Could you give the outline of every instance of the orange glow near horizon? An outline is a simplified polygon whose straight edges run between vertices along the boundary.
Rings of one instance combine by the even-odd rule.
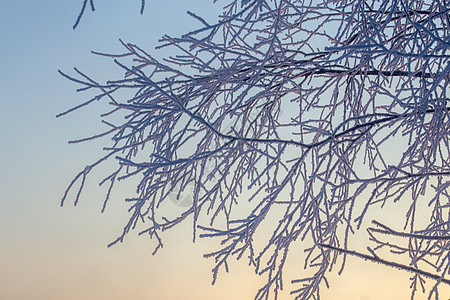
[[[36,235],[33,241],[10,243],[0,249],[2,270],[0,280],[0,299],[74,299],[109,299],[113,300],[128,299],[156,299],[160,300],[183,299],[189,300],[230,299],[253,299],[257,290],[264,284],[264,277],[255,276],[253,269],[247,266],[247,261],[231,261],[229,274],[222,270],[215,285],[211,286],[213,261],[202,257],[202,254],[215,249],[216,243],[211,240],[199,240],[193,245],[192,240],[192,227],[188,224],[164,235],[165,245],[155,256],[150,255],[155,244],[145,237],[138,237],[131,233],[123,244],[119,244],[108,249],[105,244],[117,234],[118,215],[110,214],[98,215],[87,204],[76,209],[69,207],[61,209],[54,208],[59,217],[47,221],[45,234],[39,236],[35,229],[29,228],[30,232]],[[410,299],[409,280],[411,274],[369,262],[353,257],[347,257],[346,267],[342,275],[338,275],[339,265],[327,276],[332,287],[322,289],[321,299],[328,300],[353,299],[358,300]],[[285,270],[284,290],[278,299],[284,300],[293,299],[288,293],[299,286],[290,284],[290,280],[304,275],[302,254],[297,259],[295,251],[300,251],[300,248],[292,248],[291,257]],[[450,288],[442,285],[439,289],[441,296],[450,295]],[[428,294],[423,294],[419,290],[417,299],[427,299]],[[29,213],[28,217],[37,221],[40,217]],[[83,223],[79,220],[80,215],[84,216]],[[93,224],[97,224],[97,228],[90,228]]]

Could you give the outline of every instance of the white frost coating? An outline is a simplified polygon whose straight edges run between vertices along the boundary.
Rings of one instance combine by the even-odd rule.
[[[110,183],[107,199],[115,182],[139,176],[138,196],[130,199],[130,219],[119,238],[111,244],[122,241],[129,231],[136,228],[158,241],[155,253],[162,245],[159,232],[172,228],[190,216],[194,221],[194,236],[217,238],[222,241],[217,250],[206,255],[215,259],[214,282],[220,267],[226,268],[231,256],[247,258],[258,274],[267,276],[267,284],[258,291],[254,299],[275,298],[283,284],[282,272],[288,251],[295,240],[300,240],[307,254],[305,271],[299,272],[300,279],[292,280],[291,294],[297,299],[317,299],[329,271],[338,271],[345,266],[345,254],[412,272],[412,294],[419,290],[424,278],[430,278],[436,283],[429,291],[429,297],[438,297],[437,285],[450,283],[446,277],[450,269],[449,200],[449,79],[449,7],[439,0],[425,1],[388,0],[374,1],[316,1],[276,0],[228,1],[217,24],[210,24],[192,12],[188,13],[199,22],[199,29],[179,37],[163,36],[161,48],[172,47],[180,53],[161,62],[136,45],[123,42],[124,53],[120,55],[96,54],[112,58],[115,64],[124,71],[124,77],[101,84],[76,69],[76,77],[60,73],[81,86],[82,90],[98,90],[98,95],[75,109],[97,100],[107,100],[111,112],[102,117],[111,130],[92,138],[108,135],[113,143],[106,147],[106,155],[79,173],[66,191],[63,202],[76,181],[82,182],[74,203],[76,203],[88,173],[108,158],[117,158],[118,168],[103,181]],[[400,208],[402,224],[394,223],[386,213],[370,214],[372,210],[389,205]],[[371,241],[367,248],[355,249],[354,233],[363,231]],[[274,224],[274,231],[256,239],[255,232],[264,223]],[[177,203],[177,216],[166,216],[160,208],[167,203]],[[239,195],[249,195],[248,211],[236,210]],[[115,115],[127,117],[121,121],[111,120]],[[281,209],[283,214],[270,214]],[[406,258],[411,264],[400,263]]]

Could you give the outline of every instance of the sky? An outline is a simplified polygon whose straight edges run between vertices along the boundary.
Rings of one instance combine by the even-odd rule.
[[[144,16],[139,15],[140,1],[95,1],[97,10],[93,13],[88,10],[75,32],[72,28],[81,7],[81,1],[42,0],[38,1],[3,1],[0,13],[0,34],[2,41],[0,67],[0,204],[0,299],[199,299],[251,299],[263,282],[245,262],[232,263],[229,274],[221,273],[215,286],[211,286],[213,261],[202,258],[202,254],[214,249],[215,243],[209,240],[192,243],[192,224],[187,224],[165,235],[165,246],[157,255],[151,256],[155,242],[131,233],[124,243],[110,248],[105,246],[117,237],[127,219],[126,206],[123,199],[131,187],[123,187],[115,192],[105,212],[100,214],[104,193],[94,183],[87,186],[78,205],[74,207],[70,201],[62,208],[59,204],[66,187],[78,172],[101,155],[102,141],[71,145],[67,141],[98,133],[102,126],[97,116],[102,112],[100,103],[57,120],[56,115],[86,99],[75,91],[78,86],[58,75],[58,69],[73,75],[74,66],[95,78],[108,78],[117,71],[107,59],[94,56],[89,51],[121,52],[119,39],[137,44],[158,57],[165,53],[153,50],[162,34],[179,35],[196,26],[197,22],[185,13],[190,10],[213,22],[220,11],[221,1],[214,5],[212,1],[202,0],[147,1]],[[323,299],[356,299],[360,300],[393,299],[409,299],[409,274],[362,262],[355,258],[348,258],[347,270],[341,276],[330,274],[331,289],[323,291]],[[302,273],[302,261],[292,260],[286,274]],[[281,299],[291,299],[288,295],[291,287],[288,283]]]

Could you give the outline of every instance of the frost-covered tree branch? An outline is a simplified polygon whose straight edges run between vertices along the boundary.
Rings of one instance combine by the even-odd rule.
[[[73,142],[80,142],[106,136],[113,142],[105,148],[106,154],[97,161],[83,169],[70,184],[62,200],[63,205],[71,190],[76,189],[76,204],[89,172],[111,158],[116,159],[117,168],[100,183],[109,183],[104,208],[117,181],[138,178],[137,195],[130,197],[130,219],[114,244],[122,241],[132,229],[157,240],[156,252],[163,244],[161,233],[187,221],[193,221],[193,238],[213,238],[220,241],[218,248],[204,256],[215,259],[214,278],[233,259],[247,258],[258,274],[267,278],[267,283],[256,294],[255,299],[275,298],[284,285],[283,270],[291,245],[300,242],[307,253],[305,267],[310,275],[292,280],[291,294],[297,299],[318,299],[321,287],[328,284],[326,276],[334,264],[344,268],[346,254],[373,260],[414,273],[412,288],[413,297],[419,283],[423,286],[424,277],[436,281],[429,297],[437,294],[437,285],[449,283],[449,206],[449,93],[450,68],[449,5],[444,1],[378,1],[228,0],[217,22],[211,23],[191,12],[187,12],[200,23],[198,29],[179,37],[163,36],[159,48],[174,48],[179,54],[159,60],[137,45],[121,41],[124,51],[120,54],[94,53],[111,59],[124,73],[123,77],[99,83],[76,68],[74,75],[60,73],[81,86],[80,91],[97,91],[95,96],[60,116],[96,101],[105,101],[110,107],[101,120],[109,127],[103,133]],[[386,224],[382,214],[371,224],[370,211],[401,201],[408,204],[402,229],[393,229]],[[370,255],[352,250],[354,232],[366,227],[368,236],[375,245]],[[180,202],[188,194],[192,199],[177,216],[167,210],[167,204]],[[407,245],[383,241],[383,237],[401,237]],[[410,262],[408,266],[395,262],[398,255],[407,256]],[[418,206],[430,220],[417,220]],[[388,258],[374,252],[382,248],[391,250]],[[262,228],[271,228],[271,234],[258,235]],[[85,0],[76,27],[87,5]]]

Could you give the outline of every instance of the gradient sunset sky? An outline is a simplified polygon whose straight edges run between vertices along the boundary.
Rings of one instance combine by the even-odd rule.
[[[100,214],[105,190],[98,188],[96,179],[92,178],[76,208],[70,201],[62,208],[59,204],[65,189],[75,174],[102,154],[102,141],[71,145],[67,141],[99,133],[103,128],[99,116],[105,106],[96,103],[88,108],[57,119],[57,114],[87,99],[74,91],[79,87],[58,74],[58,69],[73,75],[74,66],[95,78],[105,80],[121,72],[107,59],[91,55],[90,50],[114,53],[122,52],[119,38],[138,45],[161,58],[165,52],[153,50],[159,38],[165,33],[176,36],[195,28],[198,23],[185,13],[190,10],[210,21],[215,21],[224,1],[188,0],[147,1],[144,16],[139,15],[140,0],[116,1],[96,0],[96,12],[87,11],[76,31],[71,29],[81,8],[82,0],[38,0],[32,1],[3,1],[0,16],[1,47],[0,74],[1,101],[0,124],[0,299],[71,299],[148,299],[167,300],[252,299],[263,282],[245,262],[232,263],[229,274],[222,272],[215,286],[211,286],[213,261],[204,259],[201,255],[217,247],[216,241],[209,240],[192,243],[192,224],[188,223],[165,236],[165,247],[155,256],[151,255],[155,242],[131,233],[124,242],[109,249],[105,246],[119,235],[128,216],[123,200],[131,186],[116,190],[105,212]],[[358,300],[409,299],[409,274],[349,257],[346,270],[340,277],[335,272],[330,275],[331,288],[324,291],[321,299],[328,300],[353,299]],[[280,299],[289,299],[290,279],[301,276],[303,261],[292,259],[286,271],[285,291]],[[441,289],[441,295],[450,294],[450,289]]]

